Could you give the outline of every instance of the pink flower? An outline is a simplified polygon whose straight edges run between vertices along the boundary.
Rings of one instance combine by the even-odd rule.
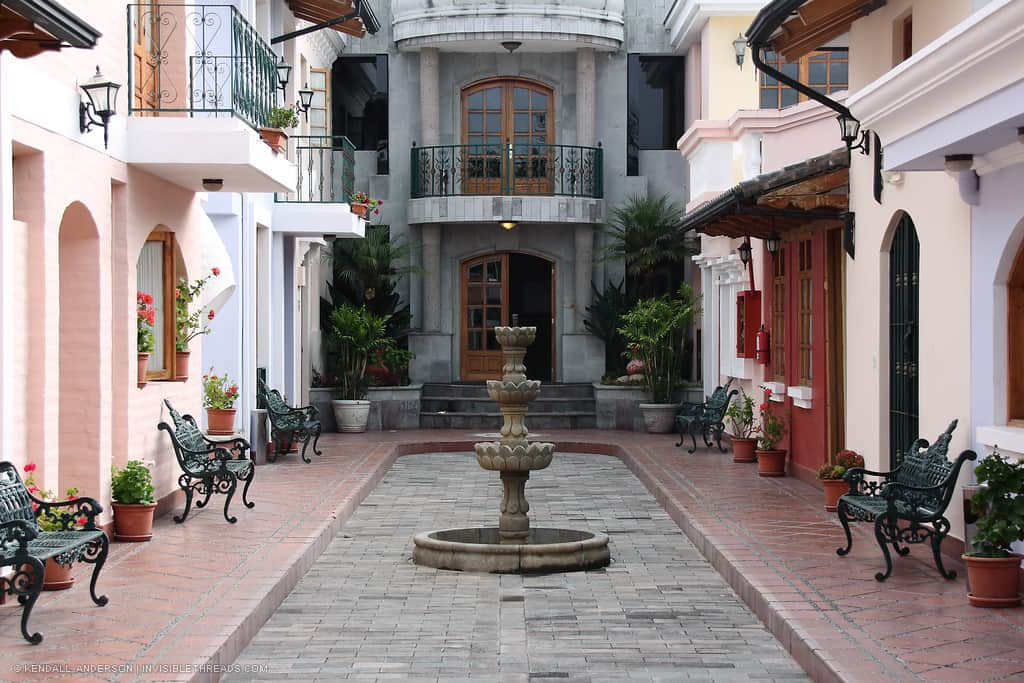
[[[219,276],[221,271],[218,267],[212,267],[212,272],[214,276]]]
[[[759,408],[762,412],[766,410],[767,409],[767,405],[766,403],[762,403]]]
[[[148,305],[152,305],[154,300],[151,294],[146,293],[145,295],[144,293],[144,303]]]
[[[78,518],[77,523],[77,524],[82,525],[86,525],[88,522],[88,518],[84,516]]]
[[[27,490],[31,493],[35,493],[39,492],[40,489],[36,486],[32,485],[34,486],[29,486]]]
[[[35,463],[26,463],[23,468],[25,472],[31,472],[35,471],[37,467]]]
[[[214,310],[211,309],[208,314],[208,319],[212,321],[215,317],[215,313]]]

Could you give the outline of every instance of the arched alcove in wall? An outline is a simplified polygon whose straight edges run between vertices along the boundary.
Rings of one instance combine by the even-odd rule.
[[[1007,306],[1006,311],[1007,351],[1007,422],[1024,427],[1024,242],[1018,246],[1006,285]],[[1000,324],[1000,320],[996,320],[996,325]],[[1023,219],[1020,225],[1024,225]]]
[[[59,288],[57,303],[59,310],[59,343],[58,366],[59,390],[58,413],[59,495],[62,499],[68,487],[78,487],[85,495],[100,496],[101,464],[101,369],[102,365],[100,279],[101,265],[99,235],[96,224],[89,210],[79,201],[67,206],[60,223],[58,260]]]
[[[147,379],[152,380],[170,379],[174,375],[175,288],[179,278],[189,279],[184,261],[173,231],[165,225],[157,225],[147,237],[140,249],[136,262],[136,290],[153,296],[156,318],[153,332],[154,344],[147,367]]]

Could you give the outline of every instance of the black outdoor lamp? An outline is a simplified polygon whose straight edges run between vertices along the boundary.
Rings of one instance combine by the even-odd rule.
[[[841,128],[841,136],[849,151],[860,150],[862,154],[867,155],[870,153],[870,143],[867,130],[861,131],[859,121],[851,116],[846,114],[838,114],[837,119]]]
[[[732,43],[734,49],[737,66],[742,69],[745,56],[747,42],[744,36],[741,32],[736,39]]]
[[[764,239],[767,251],[773,256],[777,253],[781,245],[781,238],[776,232]]]
[[[752,248],[748,237],[737,249],[739,257],[744,266],[748,265],[751,259]]]
[[[304,88],[299,90],[298,93],[300,101],[299,105],[299,109],[303,114],[306,121],[308,122],[308,111],[311,107],[312,102],[314,95],[314,91],[309,88],[307,84]]]
[[[79,86],[87,96],[88,102],[80,102],[80,132],[85,133],[94,126],[102,126],[104,130],[104,145],[106,149],[108,142],[108,121],[116,112],[116,98],[120,85],[104,77],[97,66],[95,76]]]
[[[281,56],[277,65],[276,66],[277,74],[279,82],[279,87],[283,94],[286,94],[286,88],[289,81],[292,68],[292,66],[284,61],[284,57]]]

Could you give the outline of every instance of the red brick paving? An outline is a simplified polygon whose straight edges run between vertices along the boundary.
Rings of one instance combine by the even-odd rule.
[[[731,456],[702,450],[690,457],[667,436],[588,430],[544,434],[563,450],[621,456],[683,530],[816,681],[939,681],[1024,680],[1024,609],[986,610],[968,606],[960,561],[946,562],[962,575],[952,582],[939,577],[925,547],[914,548],[910,556],[896,559],[892,577],[882,585],[873,580],[883,561],[867,524],[856,530],[852,554],[842,559],[833,552],[845,540],[834,514],[823,511],[821,491],[794,478],[758,478],[755,465],[731,463]],[[3,680],[213,680],[219,676],[182,668],[230,664],[400,454],[468,449],[476,438],[468,432],[423,431],[400,433],[324,436],[324,456],[306,465],[293,456],[259,468],[250,494],[257,507],[247,511],[236,498],[232,509],[239,523],[225,524],[215,498],[206,510],[195,510],[184,525],[174,524],[169,515],[157,520],[154,541],[146,544],[113,544],[98,590],[111,598],[108,607],[94,607],[87,595],[88,567],[79,570],[79,584],[69,591],[42,594],[29,625],[46,636],[42,645],[28,646],[19,633],[20,608],[13,600],[0,607],[0,647],[6,663],[0,671]],[[24,668],[32,664],[63,665],[65,672],[35,672]],[[88,665],[130,666],[128,673],[99,673]],[[164,673],[140,673],[143,665],[164,669]]]

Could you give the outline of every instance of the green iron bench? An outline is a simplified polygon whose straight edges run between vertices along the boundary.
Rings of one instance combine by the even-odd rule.
[[[727,450],[721,446],[721,437],[725,428],[724,421],[726,412],[733,397],[738,393],[737,389],[728,390],[733,380],[731,377],[726,385],[717,387],[703,403],[682,402],[676,415],[676,425],[680,438],[676,446],[681,447],[686,435],[690,436],[692,444],[687,453],[693,454],[696,449],[696,435],[700,433],[706,446],[710,448],[714,440],[721,452]]]
[[[945,571],[941,559],[941,543],[950,530],[950,524],[944,514],[951,501],[961,467],[968,460],[974,460],[978,457],[972,450],[963,451],[953,463],[946,457],[952,433],[958,423],[955,419],[932,445],[925,439],[917,439],[911,446],[899,467],[889,472],[876,472],[861,468],[850,468],[843,477],[850,484],[850,491],[840,497],[836,511],[846,536],[846,546],[837,550],[837,555],[844,556],[850,552],[852,541],[849,520],[874,522],[874,532],[886,563],[886,571],[874,574],[878,582],[886,580],[893,571],[889,545],[902,557],[909,553],[909,544],[930,542],[937,569],[944,578],[955,579],[956,571]],[[900,520],[908,523],[900,527]]]
[[[271,435],[274,446],[274,454],[268,453],[268,461],[275,462],[278,456],[284,454],[287,445],[296,441],[302,444],[301,457],[304,462],[311,463],[310,459],[306,454],[307,447],[312,443],[313,451],[316,455],[323,455],[317,446],[322,427],[318,417],[318,410],[313,406],[309,406],[293,408],[288,406],[281,394],[277,390],[269,389],[262,379],[257,379],[257,389],[259,398],[264,402],[272,426]]]
[[[14,566],[14,574],[0,580],[0,586],[5,594],[16,595],[23,608],[21,623],[22,636],[31,644],[38,644],[44,639],[40,633],[28,633],[28,620],[42,588],[45,570],[44,563],[48,558],[66,566],[79,562],[94,564],[89,591],[95,605],[105,606],[109,598],[96,595],[96,581],[108,554],[109,544],[107,537],[95,524],[96,517],[103,511],[101,505],[92,498],[82,497],[72,500],[47,502],[33,496],[20,478],[17,468],[11,462],[0,462],[0,567]],[[61,526],[59,531],[43,531],[36,520],[45,513]]]
[[[183,471],[177,482],[186,495],[185,511],[172,519],[178,523],[184,522],[190,511],[194,495],[202,496],[203,500],[195,502],[197,508],[205,508],[213,493],[225,494],[224,517],[230,523],[235,523],[238,519],[229,515],[229,507],[239,482],[244,482],[242,501],[247,508],[254,508],[254,503],[247,500],[248,491],[253,479],[255,468],[249,455],[250,445],[245,439],[239,438],[217,441],[207,438],[200,430],[192,415],[180,415],[168,400],[163,399],[173,422],[173,427],[162,420],[157,427],[169,433],[179,465]]]

